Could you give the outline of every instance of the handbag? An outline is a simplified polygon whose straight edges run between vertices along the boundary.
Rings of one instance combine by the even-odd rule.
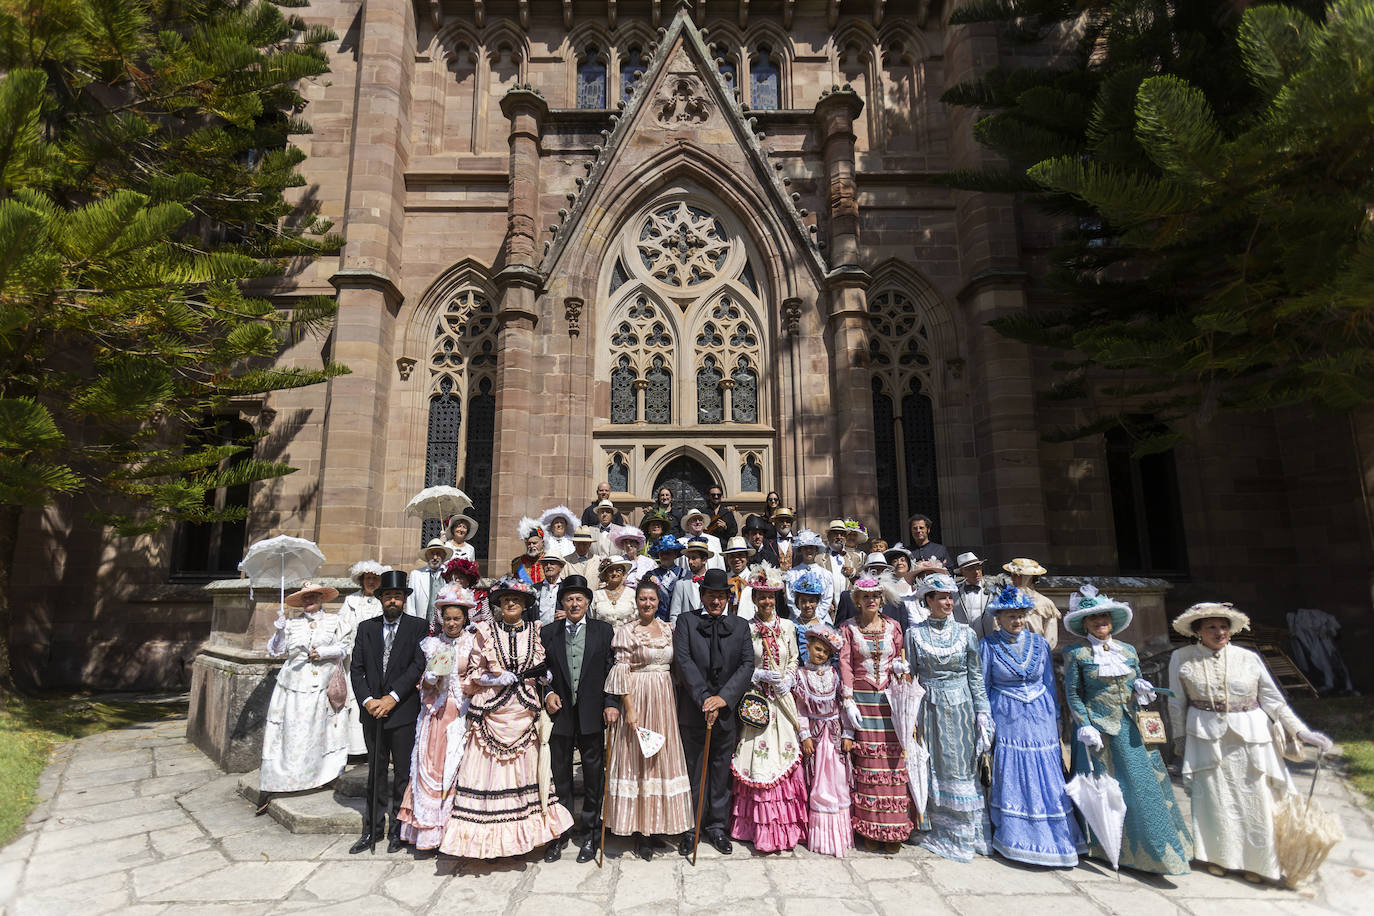
[[[763,729],[767,727],[770,721],[770,710],[767,700],[760,694],[751,691],[745,693],[739,702],[736,712],[741,722],[746,725],[759,729]]]
[[[332,709],[337,712],[343,709],[347,700],[347,687],[344,672],[348,662],[347,655],[336,662],[326,687],[326,697]]]
[[[992,753],[990,750],[979,753],[976,766],[978,780],[985,789],[990,787],[993,781],[992,770]]]
[[[1163,718],[1160,712],[1152,710],[1141,710],[1136,713],[1138,727],[1144,744],[1149,745],[1163,745],[1168,743],[1168,739]]]
[[[1295,736],[1289,734],[1277,721],[1270,719],[1270,729],[1275,749],[1283,759],[1292,762],[1305,762],[1306,756],[1304,748]]]

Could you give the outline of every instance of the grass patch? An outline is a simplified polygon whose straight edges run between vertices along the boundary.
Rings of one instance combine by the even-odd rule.
[[[1322,699],[1294,699],[1290,704],[1310,727],[1327,733],[1340,746],[1349,780],[1365,797],[1368,804],[1374,808],[1374,697],[1341,697]]]
[[[39,776],[48,764],[51,751],[59,743],[113,729],[186,715],[186,701],[147,701],[91,695],[28,695],[10,694],[0,706],[0,846],[5,845],[19,834],[34,805]]]

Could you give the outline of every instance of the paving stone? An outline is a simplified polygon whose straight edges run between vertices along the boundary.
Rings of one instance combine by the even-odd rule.
[[[21,861],[27,859],[36,842],[39,832],[35,830],[22,833],[7,845],[0,848],[0,863],[6,863],[12,861]]]
[[[1004,860],[978,856],[972,862],[962,863],[937,857],[922,863],[937,889],[946,894],[1057,894],[1072,891],[1071,885],[1051,871],[1024,866]]]
[[[297,894],[309,894],[320,901],[337,901],[348,900],[369,895],[390,873],[393,864],[388,861],[373,862],[360,860],[352,862],[333,862],[320,864],[298,890]]]
[[[306,862],[253,863],[242,862],[230,864],[215,871],[147,897],[150,901],[191,902],[267,901],[284,899],[294,887],[302,882],[318,867],[318,863]]]
[[[138,813],[99,822],[67,827],[60,826],[54,821],[50,820],[42,832],[35,850],[35,855],[41,856],[49,852],[102,842],[126,836],[181,826],[189,823],[186,813],[180,809],[164,810]]]
[[[152,753],[146,749],[119,751],[90,751],[78,754],[69,764],[64,775],[66,779],[117,769],[125,769],[152,763]]]
[[[165,810],[181,811],[175,800],[169,797],[141,799],[137,801],[132,798],[102,802],[100,792],[92,792],[78,797],[75,804],[68,803],[66,792],[57,800],[64,804],[54,804],[54,811],[46,825],[46,830],[61,829],[124,818],[134,813],[145,814]]]
[[[63,778],[61,787],[63,791],[86,789],[97,789],[147,778],[153,776],[151,759],[146,763],[97,771]]]
[[[684,901],[679,904],[679,912],[693,916],[780,916],[781,912],[778,901],[772,898],[752,899],[727,902],[718,898],[710,903],[698,906],[690,904],[684,896]]]
[[[324,852],[337,844],[340,839],[332,835],[295,835],[289,833],[274,821],[260,819],[256,829],[226,837],[219,842],[219,848],[232,859],[238,861],[265,861],[310,860],[320,858]],[[358,857],[348,856],[345,844],[342,857],[350,860]],[[346,844],[351,845],[353,838],[349,837]]]
[[[595,861],[581,864],[576,862],[576,849],[570,844],[559,861],[554,863],[539,863],[535,869],[533,881],[528,888],[531,894],[548,894],[565,893],[594,895],[604,899],[609,898],[612,888],[613,868],[597,868]]]
[[[1102,911],[1092,901],[1076,895],[1026,894],[1026,902],[1032,901],[1036,913],[1052,913],[1056,916],[1101,916]],[[1004,894],[988,895],[955,894],[946,899],[948,903],[959,916],[1007,916],[1009,908],[1014,905]]]
[[[388,897],[412,911],[419,909],[435,897],[444,886],[455,879],[458,864],[454,860],[444,863],[436,859],[413,861],[395,865],[381,885],[381,891]]]
[[[389,913],[395,911],[395,903],[387,898],[380,896],[369,896],[346,901],[330,903],[324,903],[305,901],[284,903],[274,908],[273,912],[307,912],[315,916],[320,913],[324,916],[376,916],[383,913]]]
[[[547,916],[551,913],[556,913],[560,916],[601,916],[605,911],[604,905],[600,900],[553,893],[549,894],[532,894],[521,901],[513,910],[514,916]]]
[[[853,873],[842,860],[827,857],[807,860],[776,860],[767,862],[768,875],[773,886],[783,893],[803,893],[812,897],[851,897],[860,894]]]
[[[133,869],[130,873],[132,878],[132,891],[136,899],[146,898],[225,866],[229,862],[219,851],[206,850],[166,859],[159,862]]]
[[[1267,884],[1254,884],[1245,880],[1240,875],[1212,876],[1203,866],[1186,875],[1166,876],[1160,879],[1164,886],[1178,895],[1187,898],[1221,898],[1256,899],[1269,894],[1289,893]]]
[[[935,889],[923,878],[919,876],[907,881],[873,881],[864,883],[864,889],[881,912],[908,916],[919,913],[923,916],[953,916],[953,911]]]
[[[1092,882],[1085,885],[1083,891],[1088,897],[1102,906],[1114,916],[1174,916],[1181,911],[1168,897],[1156,891],[1138,886],[1113,882]]]
[[[151,780],[143,780],[83,789],[66,788],[58,795],[51,799],[50,805],[53,815],[86,807],[111,803],[117,801],[128,801],[139,797],[139,788]]]
[[[151,833],[149,838],[155,850],[161,855],[169,858],[203,850],[211,846],[211,839],[194,823],[188,823],[182,826]]]
[[[78,871],[67,875],[60,880],[46,882],[36,887],[29,885],[14,898],[12,912],[17,916],[36,916],[50,914],[54,916],[70,916],[74,913],[97,914],[116,911],[128,903],[128,875],[121,870],[107,874],[73,880]]]
[[[430,912],[437,914],[461,914],[465,916],[493,916],[506,913],[509,896],[523,875],[514,871],[515,881],[507,881],[509,874],[488,875],[486,879],[468,880],[465,875],[444,885],[438,898],[430,907]],[[549,913],[562,913],[561,904],[557,904]]]
[[[896,880],[921,875],[919,867],[914,858],[903,856],[877,857],[849,858],[845,860],[858,878],[865,881],[874,880]]]
[[[694,868],[687,864],[682,870],[682,901],[696,901],[745,900],[767,896],[774,891],[764,861],[749,859],[737,859],[728,863],[721,861],[703,861],[699,859],[698,865]],[[781,888],[785,892],[791,888]]]
[[[832,897],[811,897],[786,895],[781,898],[781,910],[784,916],[841,916],[841,914],[876,914],[880,912],[874,904],[862,899],[836,899]]]
[[[146,834],[138,834],[102,843],[96,843],[76,849],[60,849],[32,857],[24,876],[24,891],[41,889],[56,883],[70,881],[74,875],[93,876],[119,872],[157,859]]]
[[[218,770],[210,769],[205,771],[184,772],[166,776],[160,776],[143,780],[136,784],[138,797],[153,797],[163,795],[179,796],[194,790],[219,777]]]
[[[679,881],[674,862],[666,862],[662,859],[646,862],[633,856],[626,856],[617,863],[619,873],[615,885],[615,892],[611,901],[612,909],[618,912],[629,911],[641,906],[674,907],[679,897]]]

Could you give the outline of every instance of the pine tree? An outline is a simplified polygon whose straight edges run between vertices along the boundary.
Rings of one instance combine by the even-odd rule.
[[[8,580],[22,510],[67,497],[118,536],[152,532],[174,520],[204,522],[242,519],[244,508],[210,509],[213,490],[281,476],[293,469],[270,461],[226,459],[253,446],[251,439],[225,445],[197,433],[234,398],[317,383],[343,370],[332,365],[313,372],[272,367],[290,337],[331,323],[334,303],[326,298],[295,301],[288,310],[244,290],[338,245],[327,222],[288,203],[287,190],[303,183],[297,169],[304,156],[289,140],[309,130],[297,117],[306,103],[297,86],[328,71],[324,44],[335,36],[282,11],[296,0],[0,0],[0,499],[0,691],[10,681]]]
[[[1374,197],[1374,145],[1369,142],[1374,104],[1374,3],[1369,0],[1252,5],[1223,0],[1107,2],[1057,0],[985,0],[956,10],[952,23],[999,22],[1013,42],[1051,42],[1063,51],[1044,67],[998,71],[947,92],[946,101],[989,111],[975,126],[978,140],[1007,158],[1007,169],[949,176],[952,184],[969,189],[1020,192],[1063,219],[1066,229],[1039,297],[1042,307],[994,323],[1000,332],[1025,342],[1068,351],[1052,396],[1074,398],[1095,393],[1103,407],[1089,424],[1060,434],[1071,438],[1123,424],[1138,436],[1137,453],[1166,448],[1218,410],[1252,411],[1296,404],[1341,412],[1374,399],[1374,241],[1369,209]],[[1130,417],[1153,416],[1147,427]]]

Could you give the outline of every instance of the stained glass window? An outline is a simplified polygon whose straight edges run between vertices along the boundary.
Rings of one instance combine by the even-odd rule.
[[[763,110],[775,110],[780,108],[780,79],[779,70],[772,58],[772,53],[768,46],[763,45],[758,48],[757,58],[750,65],[750,90],[749,103],[752,108]]]
[[[607,481],[612,492],[627,492],[629,488],[629,468],[622,454],[616,453],[613,457],[607,471]]]
[[[746,359],[741,358],[737,367],[732,373],[732,378],[735,384],[732,395],[732,420],[738,423],[758,423],[757,375],[750,367]]]
[[[645,419],[647,423],[666,424],[671,423],[671,392],[672,376],[662,356],[655,356],[649,369],[645,374],[647,385],[645,392]]]
[[[425,477],[425,486],[455,485],[462,416],[462,406],[451,379],[445,376],[440,382],[439,391],[430,398]],[[441,534],[442,521],[436,517],[424,520],[421,535],[423,543]]]
[[[723,376],[714,358],[708,356],[697,372],[697,389],[698,423],[705,424],[715,424],[724,422],[723,392],[720,385]]]
[[[632,367],[628,356],[621,356],[616,367],[611,374],[611,409],[610,414],[612,423],[625,424],[637,422],[636,396],[634,385],[636,374]]]
[[[586,49],[584,58],[579,61],[577,76],[577,107],[583,109],[598,109],[607,107],[607,78],[606,66],[600,59],[600,52],[596,45],[590,45]]]
[[[900,503],[896,441],[892,398],[884,391],[881,379],[875,377],[872,381],[872,388],[875,440],[875,452],[880,534],[891,541],[901,539],[902,521],[905,516]]]
[[[628,100],[632,93],[636,72],[643,74],[647,69],[647,62],[643,58],[641,48],[633,47],[627,52],[625,58],[620,67],[621,75],[621,100]]]
[[[471,539],[478,559],[488,558],[496,402],[493,381],[489,378],[482,378],[468,400],[468,426],[466,440],[466,460],[463,486],[464,492],[474,501],[469,513],[478,524],[478,529]]]
[[[922,392],[920,379],[912,378],[908,394],[902,400],[903,447],[908,498],[908,516],[919,512],[931,518],[933,530],[940,531],[940,509],[934,428],[933,405],[930,398]]]
[[[716,56],[716,62],[718,71],[729,78],[729,85],[738,86],[737,68],[729,48],[725,45],[716,45],[713,52]]]
[[[762,472],[756,456],[750,454],[741,467],[740,482],[740,488],[742,492],[762,492]]]

